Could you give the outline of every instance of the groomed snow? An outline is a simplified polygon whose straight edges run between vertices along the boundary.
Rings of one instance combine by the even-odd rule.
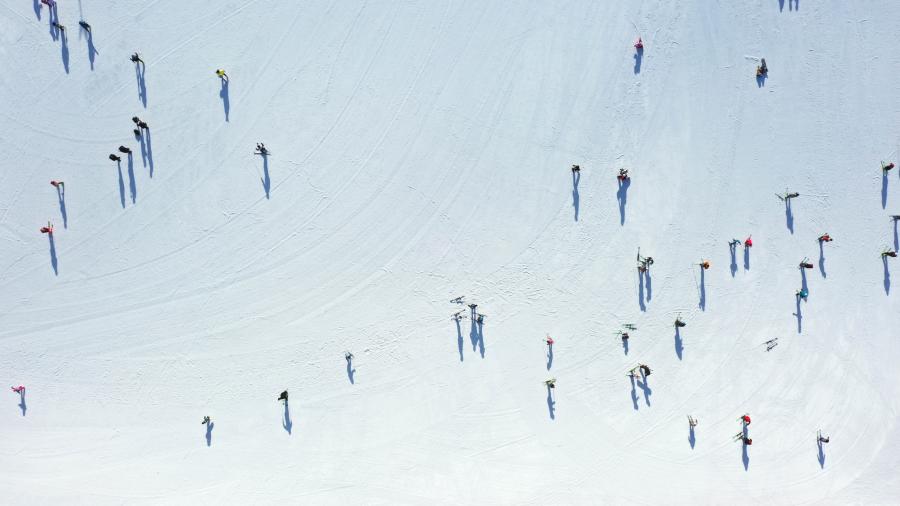
[[[45,504],[895,504],[900,502],[899,375],[900,258],[881,263],[881,250],[899,246],[892,214],[900,214],[900,168],[882,178],[880,160],[897,162],[900,149],[900,2],[859,2],[678,0],[663,2],[290,1],[58,0],[58,16],[68,36],[55,39],[46,5],[19,0],[0,4],[0,376],[7,385],[26,385],[25,408],[13,391],[0,396],[0,504]],[[449,319],[461,294],[486,315],[482,330]],[[638,250],[655,258],[649,283],[640,288],[634,260]],[[732,268],[727,241],[753,236],[748,270],[740,247]],[[741,414],[750,412],[752,447],[732,442]],[[615,175],[621,166],[632,171],[621,215]],[[654,372],[633,390],[626,372],[640,361]],[[809,301],[796,303],[804,256],[816,266],[805,272]],[[135,154],[118,168],[106,157],[122,144]],[[143,146],[131,133],[135,114],[150,124]],[[146,62],[142,95],[130,54],[136,50]],[[614,332],[634,322],[627,356]],[[796,190],[790,216],[774,194]],[[549,371],[542,339],[549,333],[556,341]],[[767,58],[769,78],[756,81],[758,57]],[[52,245],[38,230],[49,218],[55,226]],[[261,140],[273,153],[266,160],[251,153]],[[66,181],[63,208],[50,179]],[[691,447],[687,414],[700,419]],[[91,23],[93,55],[78,19]],[[276,396],[290,391],[289,420]],[[835,238],[820,251],[815,238],[827,231]],[[213,72],[219,67],[231,77],[226,91]],[[639,63],[632,45],[639,35],[646,45]],[[673,322],[678,313],[687,323],[676,340]],[[551,406],[543,380],[557,378]],[[832,437],[819,453],[816,429]],[[572,163],[583,167],[573,194]],[[701,281],[700,259],[713,262]],[[344,351],[356,355],[349,376]],[[208,440],[202,416],[215,422]]]

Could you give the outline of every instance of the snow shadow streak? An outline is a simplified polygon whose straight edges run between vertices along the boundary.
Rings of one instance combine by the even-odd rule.
[[[634,375],[630,375],[631,389],[631,398],[633,405],[633,410],[639,410],[638,397],[636,390],[636,383]]]
[[[894,251],[900,251],[900,237],[898,237],[898,220],[896,218],[893,222],[893,231]]]
[[[630,178],[626,178],[618,181],[617,201],[619,205],[620,219],[620,225],[624,225],[625,221],[625,211],[627,200],[627,192],[630,185]]]
[[[123,176],[121,169],[121,162],[117,160],[118,179],[120,198],[122,208],[125,208],[126,203],[125,202],[125,188]]]
[[[67,228],[67,213],[65,201],[65,194],[64,189],[60,189],[60,187],[57,187],[58,199],[61,216],[63,220],[64,228]]]
[[[26,416],[27,407],[26,403],[25,398],[26,393],[24,389],[19,392],[20,398],[20,402],[18,405],[22,412],[22,416]]]
[[[641,375],[641,379],[636,382],[638,387],[642,390],[646,405],[649,407],[651,405],[650,400],[650,395],[652,394],[652,390],[647,383],[647,377],[642,370]]]
[[[801,297],[798,293],[796,296],[796,311],[797,312],[793,313],[797,320],[797,330],[798,334],[802,332],[802,322]]]
[[[206,432],[205,436],[207,447],[211,446],[212,432],[212,431],[214,427],[214,423],[211,421],[206,424]]]
[[[455,323],[458,336],[458,350],[459,354],[460,362],[464,362],[464,356],[463,352],[464,340],[461,330],[460,320],[455,318]]]
[[[152,138],[151,133],[149,128],[147,128],[142,130],[142,140],[146,141],[147,162],[149,166],[149,175],[152,179],[153,176],[154,168],[153,154],[152,145]]]
[[[579,208],[580,198],[578,189],[578,185],[580,181],[580,171],[576,171],[572,170],[573,186],[572,194],[573,198],[574,218],[577,223],[579,216]]]
[[[485,349],[483,335],[483,325],[477,322],[474,318],[470,330],[470,339],[472,343],[474,352],[477,348],[480,354],[483,359],[485,355]]]
[[[553,361],[554,356],[553,351],[553,346],[548,344],[547,359],[546,367],[548,371],[551,369]]]
[[[141,101],[144,108],[148,107],[147,106],[147,92],[145,80],[145,72],[146,70],[144,64],[140,62],[136,62],[135,67],[136,77],[139,97]]]
[[[705,274],[705,270],[701,265],[700,269],[699,302],[698,307],[703,311],[705,311],[706,303]]]
[[[736,251],[737,245],[734,243],[729,244],[730,256],[730,269],[732,277],[735,277],[738,267],[736,261]]]
[[[61,57],[65,72],[69,74],[70,71],[69,66],[69,51],[66,32],[63,30],[60,36],[61,46]]]
[[[886,208],[887,197],[888,187],[888,178],[887,171],[883,170],[881,196],[882,209]]]
[[[640,73],[641,69],[643,54],[644,49],[641,47],[636,49],[636,51],[633,57],[634,59],[634,66],[633,71],[635,75]]]
[[[549,416],[551,420],[555,420],[555,401],[553,398],[552,388],[548,384],[547,389],[547,398],[546,400],[548,408]]]
[[[41,5],[39,1],[40,0],[33,0],[33,7],[37,20],[41,20]]]
[[[348,378],[351,384],[355,384],[355,380],[354,376],[356,371],[354,367],[353,369],[352,363],[352,359],[348,359],[347,362],[346,370],[347,372]]]
[[[744,270],[749,272],[750,268],[750,248],[745,246],[744,251]]]
[[[802,289],[808,292],[808,285],[804,267],[800,269],[801,273],[801,285]]]
[[[646,302],[650,302],[652,297],[652,279],[649,268],[644,273],[645,282],[646,296]]]
[[[129,186],[131,199],[133,203],[136,203],[136,196],[137,192],[136,185],[136,181],[133,168],[133,158],[131,153],[128,153],[128,165],[127,170],[129,178]]]
[[[827,277],[825,266],[825,259],[823,245],[823,241],[819,241],[819,253],[818,266],[821,274],[823,278]]]
[[[691,449],[694,449],[696,441],[695,433],[695,429],[694,427],[689,425],[689,435],[688,439]]]
[[[263,159],[263,178],[261,178],[261,182],[267,199],[271,198],[270,197],[270,192],[271,184],[269,171],[268,166],[268,156],[266,153],[262,153],[261,155]]]
[[[629,351],[629,339],[622,339],[622,343],[624,354],[625,355],[627,356]]]
[[[285,401],[284,406],[284,410],[282,423],[283,427],[290,436],[293,424],[290,415],[289,406],[287,401]]]
[[[92,72],[94,69],[95,57],[97,53],[96,49],[93,42],[92,32],[87,30],[87,37],[88,57],[90,65]]]
[[[639,302],[639,306],[641,311],[646,312],[646,306],[644,300],[644,274],[638,270],[639,284],[638,290]]]
[[[817,439],[817,445],[818,453],[817,458],[820,465],[820,468],[824,469],[825,457],[824,450],[822,441],[821,441]]]
[[[51,264],[52,268],[53,268],[54,274],[58,276],[58,264],[57,253],[56,253],[54,237],[52,233],[48,233],[49,241],[49,248]]]
[[[225,121],[228,122],[229,120],[230,109],[229,90],[229,82],[223,78],[221,81],[221,89],[219,94],[222,99],[225,117]]]
[[[890,277],[890,273],[888,265],[888,257],[883,255],[882,260],[883,260],[884,272],[883,284],[886,295],[889,295],[891,284]]]
[[[676,325],[675,330],[675,334],[674,338],[675,350],[677,356],[679,360],[682,360],[683,348],[683,341],[680,335],[680,329]]]
[[[747,471],[749,467],[749,457],[747,449],[747,444],[742,442],[741,446],[742,448],[742,461],[745,471]],[[748,430],[747,425],[744,425],[742,431],[743,438],[748,438]]]
[[[785,207],[786,225],[791,234],[795,233],[794,232],[794,218],[792,210],[790,199],[785,199]]]

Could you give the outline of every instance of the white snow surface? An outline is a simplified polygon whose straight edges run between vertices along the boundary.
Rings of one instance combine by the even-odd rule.
[[[879,161],[897,160],[900,143],[900,3],[893,1],[580,1],[562,2],[57,0],[66,40],[55,40],[46,5],[3,0],[0,10],[0,372],[4,385],[26,385],[25,409],[13,391],[0,395],[0,503],[7,504],[899,504],[898,341],[900,258],[883,263],[879,253],[897,247],[897,229],[888,216],[900,213],[900,169],[883,178]],[[486,315],[482,329],[449,319],[461,294]],[[641,296],[635,260],[638,248],[656,260]],[[615,175],[621,166],[632,170],[622,224]],[[732,269],[727,241],[753,236],[747,270],[742,246]],[[751,447],[731,441],[743,413],[751,413]],[[796,304],[802,258],[810,257],[808,301]],[[145,107],[129,55],[136,50],[145,59]],[[122,143],[135,151],[119,172],[107,156]],[[633,389],[626,372],[640,362],[654,370]],[[132,134],[134,114],[150,123],[143,147]],[[775,193],[800,192],[791,207],[793,224]],[[634,322],[627,356],[615,331]],[[86,34],[76,24],[81,17],[92,25],[93,69]],[[646,44],[638,72],[632,45],[639,35]],[[757,58],[767,58],[769,78],[756,82]],[[51,178],[65,181],[64,217]],[[273,152],[265,161],[251,152],[260,140]],[[214,72],[219,67],[231,77],[225,95]],[[52,244],[38,229],[50,219],[55,227]],[[820,252],[816,238],[827,231],[836,239]],[[550,371],[543,338],[556,339]],[[691,447],[687,414],[700,419]],[[289,422],[277,395],[289,389]],[[678,314],[688,323],[676,339],[673,322]],[[818,428],[832,438],[819,454]],[[354,352],[352,384],[343,353]],[[583,167],[573,195],[572,163]],[[557,378],[551,402],[543,380]],[[214,421],[208,444],[202,416]],[[701,281],[700,259],[713,262]]]

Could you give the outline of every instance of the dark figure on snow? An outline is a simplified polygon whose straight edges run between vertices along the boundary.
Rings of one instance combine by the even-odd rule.
[[[556,379],[554,378],[550,378],[552,379],[549,379],[544,382],[547,386],[548,388],[555,389],[555,385]]]
[[[792,193],[788,193],[785,195],[785,199],[788,200],[797,197],[799,197],[800,194],[797,192],[790,192]]]
[[[52,24],[51,25],[63,32],[65,32],[65,26],[55,21],[54,21],[50,23]]]
[[[137,121],[137,125],[140,129],[145,130],[143,129],[149,130],[149,127],[147,123],[143,121],[139,121],[138,123]]]
[[[209,422],[211,421],[209,416],[204,416],[201,424],[204,425],[211,423]]]
[[[268,151],[264,144],[265,143],[257,143],[256,148],[258,153],[262,155],[267,155]]]
[[[819,435],[818,438],[818,442],[823,443],[829,443],[830,441],[830,437],[823,436]]]
[[[131,118],[134,124],[135,123],[136,125],[141,121],[139,117],[135,116]]]
[[[893,169],[895,166],[893,162],[886,164],[885,165],[882,161],[882,168],[884,172],[887,172]]]
[[[809,261],[802,261],[799,265],[800,268],[803,269],[811,269],[815,266],[813,264],[808,262]]]
[[[651,374],[651,370],[648,366],[644,364],[640,364],[639,367],[642,373],[645,377],[649,376]]]
[[[123,146],[119,146],[118,151],[119,149],[119,152],[127,154],[131,154],[132,152],[130,148]]]
[[[350,352],[349,351],[345,353],[345,358],[347,362],[353,361],[354,355]]]
[[[685,327],[686,325],[686,323],[679,317],[677,317],[675,321],[675,326],[679,328]]]
[[[288,401],[288,391],[286,390],[284,391],[283,391],[277,399],[277,400],[281,401],[283,400],[286,404]]]
[[[623,182],[629,179],[628,170],[623,168],[619,170],[619,173],[617,177],[618,181]]]
[[[757,68],[757,73],[755,74],[759,77],[766,76],[768,71],[767,67],[766,62],[764,58],[762,58],[760,64]]]
[[[571,170],[574,173],[580,173],[580,166],[578,165],[572,165]]]
[[[483,314],[477,313],[476,316],[476,322],[480,324],[483,324],[485,315]]]
[[[833,240],[828,233],[824,233],[826,234],[821,235],[818,239],[819,242],[830,242]]]
[[[131,54],[130,60],[135,63],[145,64],[143,60],[142,60],[137,52],[135,52],[132,56]]]
[[[893,257],[891,258],[897,257],[897,252],[895,251],[886,251],[882,253],[882,257]]]
[[[121,159],[118,155],[114,154],[110,154],[109,157],[110,160],[118,162],[122,160]]]
[[[80,22],[79,20],[79,25],[86,31],[90,33],[91,31],[91,25],[86,22],[82,20]]]

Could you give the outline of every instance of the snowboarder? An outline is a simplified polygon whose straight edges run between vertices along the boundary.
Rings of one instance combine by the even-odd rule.
[[[120,162],[122,158],[115,154],[110,154],[109,157],[109,159],[113,161]]]
[[[466,318],[466,316],[461,314],[463,310],[461,310],[451,315],[451,319],[458,322],[461,320]]]
[[[286,404],[288,401],[288,391],[286,390],[284,391],[283,391],[277,399],[279,401],[283,400]]]
[[[217,69],[215,73],[222,81],[227,82],[229,79],[224,69]]]
[[[20,385],[16,387],[12,387],[11,385],[11,390],[16,393],[20,394],[20,395],[25,392],[25,387],[22,385]]]
[[[895,167],[894,163],[893,162],[886,164],[882,161],[881,163],[882,167],[882,170],[886,173]]]
[[[639,364],[639,367],[644,377],[646,377],[650,375],[651,374],[651,370],[647,365],[643,364]]]
[[[460,296],[449,301],[452,303],[459,304],[464,304],[464,296]]]
[[[143,65],[144,61],[142,60],[137,52],[135,52],[132,56],[131,54],[130,60],[135,63],[139,63]]]
[[[698,421],[690,415],[687,415],[688,420],[689,422],[689,426],[692,427],[692,428],[697,426],[698,425]]]
[[[61,191],[64,191],[64,182],[62,181],[50,180],[50,184],[56,188]]]
[[[757,70],[756,75],[759,77],[766,76],[768,71],[765,59],[763,57],[760,62],[760,65],[757,66]]]
[[[818,237],[818,241],[821,243],[822,242],[830,242],[833,240],[828,233],[826,233]]]
[[[881,253],[883,258],[889,257],[893,257],[891,258],[897,257],[897,252],[895,251],[886,251]]]
[[[752,236],[751,234],[744,242],[744,246],[747,248],[753,247]]]
[[[201,424],[204,425],[211,423],[211,420],[209,416],[204,416]]]
[[[802,288],[796,292],[796,296],[801,299],[806,300],[808,297],[808,290],[804,288]]]
[[[686,323],[682,320],[681,320],[680,316],[677,316],[675,322],[675,327],[680,328],[682,328],[686,326]]]
[[[704,260],[699,264],[704,270],[708,270],[711,264],[708,260]]]
[[[120,145],[118,149],[119,152],[127,154],[131,154],[132,152],[132,150],[130,148],[123,146]]]
[[[580,166],[578,165],[572,165],[571,170],[574,173],[580,173]]]
[[[90,33],[91,31],[91,25],[86,22],[82,20],[80,22],[79,20],[79,25],[86,31]]]
[[[634,46],[636,50],[640,50],[644,47],[642,42],[642,38],[640,36],[639,38],[635,44],[634,45]]]
[[[40,228],[40,232],[43,234],[49,234],[51,237],[53,234],[53,227],[50,221],[48,219],[48,223],[47,226],[43,227]]]
[[[638,268],[639,272],[643,273],[649,271],[649,266],[654,263],[653,257],[641,257],[638,253],[638,260],[639,264]]]
[[[811,263],[807,261],[809,260],[804,259],[804,260],[800,262],[799,267],[801,269],[811,269],[815,266]]]
[[[548,348],[553,346],[554,342],[553,338],[547,334],[545,341],[548,347]]]
[[[751,423],[751,419],[749,415],[750,414],[743,414],[739,419],[739,421],[741,421],[743,426],[749,426]]]
[[[623,182],[629,179],[628,170],[624,168],[620,168],[617,178],[619,182]]]
[[[556,380],[555,378],[550,378],[544,382],[547,386],[549,388],[554,389]]]

